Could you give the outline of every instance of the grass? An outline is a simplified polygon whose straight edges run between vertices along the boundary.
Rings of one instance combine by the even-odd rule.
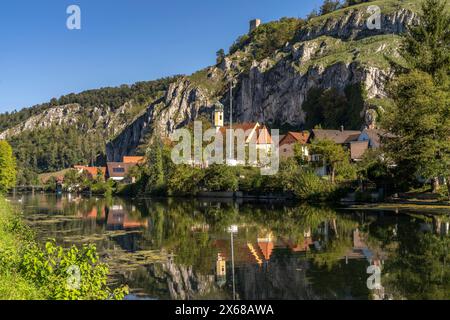
[[[382,14],[389,14],[397,10],[402,9],[406,9],[415,12],[419,12],[420,10],[421,2],[417,0],[378,0],[359,4],[337,10],[328,14],[316,17],[307,22],[309,27],[315,27],[324,23],[331,18],[337,18],[341,16],[346,13],[358,10],[365,10],[370,6],[376,6],[380,7]]]
[[[52,172],[40,174],[39,173],[38,178],[39,182],[44,184],[52,177],[64,177],[64,176],[67,172],[71,170],[72,169],[66,169],[56,172]]]
[[[383,69],[387,69],[390,67],[388,57],[398,63],[402,62],[399,58],[395,58],[398,47],[400,43],[400,37],[396,35],[378,35],[354,41],[342,41],[333,37],[323,36],[313,40],[304,43],[316,44],[316,51],[312,56],[310,60],[302,64],[295,62],[294,66],[299,72],[304,73],[312,66],[318,66],[327,67],[339,63],[345,63],[358,62],[362,65],[377,67]]]
[[[34,284],[28,281],[21,276],[18,271],[11,267],[13,263],[7,263],[11,262],[19,260],[19,253],[21,246],[23,243],[23,238],[20,232],[15,231],[13,226],[20,217],[17,217],[13,210],[4,198],[0,195],[0,258],[1,262],[0,269],[0,300],[31,300],[42,299],[43,297],[38,288],[35,287]]]
[[[188,79],[196,86],[202,87],[207,90],[210,96],[214,96],[218,94],[222,90],[225,85],[222,74],[217,74],[213,77],[208,77],[208,69],[203,69],[191,75]],[[219,69],[218,72],[222,72]]]

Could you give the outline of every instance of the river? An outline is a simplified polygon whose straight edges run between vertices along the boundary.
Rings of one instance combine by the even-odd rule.
[[[24,212],[25,221],[36,231],[38,241],[44,243],[49,239],[55,239],[57,243],[66,246],[95,243],[102,260],[111,267],[110,285],[128,284],[130,291],[129,299],[235,299],[252,300],[275,299],[450,299],[449,215],[432,216],[425,213],[374,211],[336,209],[328,207],[279,203],[239,203],[221,200],[166,199],[162,200],[82,197],[77,195],[37,195],[20,195],[9,199]]]

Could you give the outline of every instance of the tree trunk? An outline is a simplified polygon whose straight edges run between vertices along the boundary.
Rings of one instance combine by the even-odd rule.
[[[331,169],[331,183],[334,184],[335,182],[335,169],[333,166]]]
[[[448,199],[450,203],[450,176],[448,176],[446,180],[447,187],[448,193]]]
[[[439,179],[440,178],[436,177],[432,179],[432,193],[438,193],[440,185],[439,183]]]

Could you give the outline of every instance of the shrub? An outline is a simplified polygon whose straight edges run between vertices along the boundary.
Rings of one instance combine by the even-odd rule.
[[[308,170],[304,170],[296,174],[293,178],[293,192],[296,197],[302,200],[326,200],[330,199],[331,195],[335,191],[335,187],[330,182],[320,178],[312,171]]]
[[[179,165],[175,167],[168,180],[168,191],[169,195],[180,196],[196,195],[200,189],[199,185],[202,179],[204,174],[201,169],[191,167],[187,165]]]
[[[127,288],[119,288],[112,291],[107,285],[107,277],[109,270],[106,264],[99,262],[99,258],[94,245],[85,245],[80,249],[74,246],[67,250],[58,246],[53,242],[47,242],[43,250],[35,243],[30,243],[23,249],[22,258],[19,265],[19,269],[25,278],[32,280],[37,286],[43,288],[49,299],[56,300],[105,300],[107,299],[122,300],[127,292]]]
[[[209,167],[205,170],[205,174],[202,181],[202,185],[209,191],[237,191],[239,184],[237,172],[236,168],[224,165],[220,165],[214,164]]]
[[[113,290],[107,286],[108,266],[100,262],[95,245],[85,245],[80,248],[74,246],[68,250],[56,245],[54,241],[47,243],[43,249],[35,242],[33,232],[11,208],[6,203],[4,199],[0,198],[0,299],[40,299],[63,300],[79,300],[83,299],[98,300],[115,299],[122,300],[129,290],[124,286]]]

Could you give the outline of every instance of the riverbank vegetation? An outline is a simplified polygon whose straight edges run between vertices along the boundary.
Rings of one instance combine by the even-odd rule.
[[[34,233],[24,222],[21,215],[16,212],[2,195],[15,185],[16,168],[11,146],[5,141],[0,141],[0,299],[21,299],[78,300],[90,300],[123,299],[127,291],[126,286],[112,289],[107,286],[109,270],[107,265],[101,262],[94,245],[85,245],[79,248],[75,246],[64,248],[55,244],[53,240],[49,240],[44,246],[36,242]]]
[[[318,201],[333,201],[345,194],[345,182],[356,177],[356,170],[352,167],[348,169],[349,164],[346,160],[347,153],[339,146],[329,147],[329,144],[317,144],[317,153],[326,155],[333,163],[334,172],[333,179],[317,176],[314,166],[304,165],[302,157],[298,157],[282,161],[277,174],[269,176],[261,175],[261,168],[238,166],[234,167],[225,165],[214,164],[204,168],[188,165],[175,165],[170,158],[170,148],[160,142],[155,142],[148,148],[147,162],[134,168],[130,173],[130,177],[137,182],[129,185],[118,186],[118,194],[132,196],[196,196],[204,192],[234,192],[239,191],[246,195],[252,196],[267,195],[303,200]]]
[[[100,261],[95,245],[85,245],[80,248],[73,246],[67,249],[56,245],[52,240],[42,246],[35,241],[33,232],[22,220],[21,216],[14,210],[4,198],[0,196],[0,299],[28,300],[37,299],[62,300],[97,300],[116,299],[121,300],[127,292],[127,287],[121,287],[112,289],[107,286],[107,279],[109,272],[108,266]]]

